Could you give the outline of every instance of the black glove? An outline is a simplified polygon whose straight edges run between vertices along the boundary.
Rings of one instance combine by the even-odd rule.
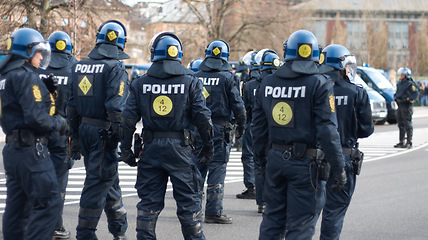
[[[214,148],[212,144],[207,144],[209,145],[204,145],[201,150],[198,156],[201,160],[199,162],[202,164],[208,165],[212,160],[214,151]]]
[[[244,134],[245,130],[245,126],[243,125],[237,125],[236,129],[236,133],[235,137],[236,139],[240,139]]]
[[[347,181],[346,173],[343,167],[333,172],[332,176],[331,176],[333,180],[333,184],[331,187],[331,191],[333,192],[337,192],[341,190],[346,183]]]
[[[45,77],[42,79],[47,88],[49,92],[53,94],[57,90],[58,86],[58,81],[54,75],[55,74],[51,73],[46,77]]]
[[[131,149],[121,149],[121,153],[119,159],[119,161],[123,161],[124,162],[130,166],[133,167],[137,166],[137,163],[134,154]]]
[[[80,160],[81,158],[81,151],[79,138],[71,138],[70,149],[70,158],[74,160]]]
[[[69,131],[69,125],[67,123],[66,119],[59,115],[54,115],[54,116],[60,123],[59,134],[61,135],[65,135],[65,133]]]

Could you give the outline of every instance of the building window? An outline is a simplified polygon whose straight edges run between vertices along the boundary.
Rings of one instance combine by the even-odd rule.
[[[408,36],[409,26],[408,22],[389,22],[388,25],[388,48],[390,49],[394,49],[398,50],[403,49],[407,49],[408,45]]]
[[[347,30],[347,37],[346,42],[347,40],[347,46],[349,50],[365,49],[366,47],[366,24],[365,22],[355,21],[348,21],[346,22]]]
[[[82,28],[86,28],[87,26],[87,20],[84,19],[82,20],[81,21],[80,27]]]
[[[61,26],[68,26],[69,24],[69,19],[67,18],[62,18],[61,21]]]

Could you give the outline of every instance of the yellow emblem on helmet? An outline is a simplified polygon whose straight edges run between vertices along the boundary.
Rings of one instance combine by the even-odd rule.
[[[12,45],[12,40],[10,37],[7,41],[7,50],[10,50]]]
[[[325,53],[322,53],[320,56],[319,63],[322,64],[323,64],[323,63],[325,60]]]
[[[312,51],[310,46],[308,44],[304,44],[300,46],[298,50],[300,56],[304,58],[306,58],[310,56]]]
[[[331,112],[334,113],[335,113],[335,98],[331,93],[329,96],[329,103],[331,108]]]
[[[177,46],[173,45],[169,47],[168,50],[168,55],[171,57],[176,57],[178,54],[178,50]]]
[[[217,46],[215,49],[214,48],[212,52],[215,54],[213,55],[217,55],[221,53],[221,51]]]
[[[35,99],[35,102],[40,102],[42,101],[42,97],[41,92],[39,88],[39,86],[35,85],[32,86],[33,91],[33,95]]]
[[[116,31],[111,30],[108,34],[107,32],[107,36],[110,41],[112,41],[116,39],[117,37],[116,33],[114,32]]]
[[[280,63],[279,59],[274,59],[273,64],[276,68],[277,67],[281,64]]]
[[[61,40],[58,40],[56,43],[56,49],[61,50],[59,51],[63,51],[66,47],[66,45],[65,41]]]

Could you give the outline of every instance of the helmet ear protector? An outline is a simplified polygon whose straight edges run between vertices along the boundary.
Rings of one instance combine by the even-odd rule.
[[[115,23],[117,24],[123,29],[124,33],[124,41],[123,45],[125,46],[125,45],[127,41],[127,33],[126,28],[123,23],[117,20],[111,19],[112,20],[108,20],[102,23],[99,27],[96,34],[96,41],[98,41],[100,33],[102,29],[106,24],[111,23]]]

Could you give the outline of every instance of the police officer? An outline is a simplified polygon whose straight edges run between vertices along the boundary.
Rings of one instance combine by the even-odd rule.
[[[304,30],[295,31],[289,38],[285,50],[285,65],[281,66],[275,73],[268,76],[263,79],[256,93],[255,107],[253,111],[252,131],[253,135],[253,151],[257,157],[263,158],[267,155],[265,182],[266,207],[260,229],[259,239],[278,239],[285,233],[285,239],[311,239],[315,230],[315,226],[325,199],[325,182],[317,177],[317,161],[323,160],[323,153],[317,146],[319,142],[331,166],[331,177],[334,182],[333,190],[340,190],[346,182],[346,177],[336,119],[333,90],[333,82],[324,75],[320,75],[317,64],[320,54],[316,37],[311,32]]]
[[[214,156],[212,161],[208,164],[200,164],[200,157],[198,163],[198,167],[201,172],[203,178],[207,177],[207,194],[205,214],[205,222],[212,223],[228,224],[232,223],[232,218],[223,213],[224,182],[226,174],[226,167],[229,159],[231,144],[231,134],[233,127],[231,123],[232,115],[232,111],[237,125],[236,139],[242,138],[245,128],[245,110],[242,98],[237,87],[234,74],[230,72],[231,68],[230,64],[227,62],[230,50],[229,46],[224,40],[215,40],[207,44],[205,58],[199,67],[200,71],[194,74],[203,84],[207,107],[211,110],[214,133]]]
[[[193,59],[188,65],[187,68],[188,68],[194,72],[195,72],[199,71],[199,67],[201,63],[204,60],[201,58],[197,58]]]
[[[177,215],[181,224],[184,239],[205,239],[202,226],[202,198],[201,193],[202,177],[193,162],[192,138],[189,129],[196,127],[201,137],[203,144],[200,154],[202,161],[208,161],[212,158],[213,152],[211,113],[205,104],[203,93],[202,82],[191,75],[192,71],[184,67],[181,63],[183,52],[181,41],[173,32],[162,32],[153,37],[149,46],[152,64],[147,74],[133,81],[131,85],[131,92],[123,116],[123,133],[121,144],[122,160],[132,166],[136,166],[134,154],[131,149],[132,139],[136,123],[142,118],[144,128],[143,133],[144,150],[138,163],[138,173],[135,187],[141,200],[137,205],[138,210],[137,223],[137,239],[156,239],[155,228],[158,217],[164,206],[164,200],[168,179],[172,182],[174,190],[173,194],[177,204]]]
[[[7,190],[6,206],[3,218],[3,236],[5,240],[36,239],[51,239],[57,223],[62,203],[54,166],[47,148],[47,135],[54,131],[65,134],[67,123],[59,114],[54,116],[55,108],[48,91],[36,72],[36,68],[47,68],[50,58],[50,48],[38,31],[28,28],[22,28],[14,32],[9,39],[7,48],[10,52],[0,63],[0,94],[1,106],[0,119],[2,128],[6,135],[6,144],[3,150],[4,167],[7,178],[6,184]],[[24,234],[24,207],[29,201],[31,212],[26,223],[27,230]]]
[[[400,68],[397,72],[398,75],[400,75],[400,79],[397,85],[397,89],[394,98],[398,105],[397,114],[397,119],[399,131],[399,143],[393,146],[396,148],[411,148],[412,146],[413,127],[412,125],[413,105],[414,101],[418,98],[419,92],[416,84],[411,77],[411,70],[408,68]],[[406,138],[406,143],[403,142]]]
[[[255,100],[255,95],[256,91],[260,84],[263,78],[273,73],[277,70],[280,65],[279,57],[276,52],[270,49],[264,49],[255,54],[255,61],[259,66],[261,72],[260,76],[246,83],[243,90],[243,96],[247,114],[247,123],[246,130],[244,134],[244,140],[247,133],[251,136],[251,152],[252,150],[252,135],[250,126],[252,121],[252,112],[254,108]],[[254,169],[256,192],[255,199],[256,197],[256,203],[258,206],[258,213],[263,213],[265,208],[265,199],[263,195],[264,183],[264,168],[260,167],[266,165],[266,158],[258,159],[257,156],[253,156],[254,160]]]
[[[44,70],[39,68],[38,71],[39,75],[46,85],[51,94],[54,96],[56,108],[56,113],[65,118],[66,118],[66,106],[69,96],[71,69],[72,65],[77,61],[72,55],[72,45],[71,40],[68,34],[62,31],[56,31],[51,34],[48,39],[51,49],[51,60],[48,67]],[[74,158],[80,159],[80,154],[78,142],[73,142],[73,148],[77,148],[78,156],[69,156],[69,152],[68,145],[69,141],[67,135],[60,135],[58,131],[50,133],[48,140],[48,147],[50,155],[55,167],[58,182],[62,199],[65,200],[65,196],[69,170],[72,166],[74,162]],[[63,239],[68,239],[70,236],[70,231],[64,228],[61,209],[57,225],[54,234],[54,238]]]
[[[81,196],[76,239],[83,239],[87,240],[96,239],[95,231],[102,212],[106,213],[109,231],[113,234],[114,239],[126,239],[125,234],[127,227],[127,214],[122,202],[121,190],[119,184],[117,150],[119,125],[121,121],[121,115],[128,93],[128,76],[124,66],[119,60],[130,58],[124,51],[126,40],[126,30],[122,23],[116,20],[108,20],[101,25],[97,34],[96,47],[88,54],[89,58],[77,62],[72,69],[72,88],[68,105],[68,113],[70,120],[71,133],[73,140],[79,138],[86,171],[86,177]]]
[[[374,131],[374,127],[371,115],[371,108],[369,98],[365,89],[351,83],[355,76],[357,66],[355,57],[342,45],[332,44],[323,49],[320,59],[320,63],[327,65],[327,73],[335,83],[334,89],[338,127],[342,149],[345,161],[345,168],[347,176],[347,183],[339,192],[332,192],[331,188],[334,184],[333,179],[329,179],[326,186],[326,202],[323,208],[320,239],[339,239],[345,216],[355,189],[356,178],[361,168],[362,160],[362,153],[359,151],[357,142],[358,138],[365,138],[371,135]]]
[[[243,165],[243,178],[244,184],[246,188],[243,192],[236,195],[237,198],[242,199],[255,199],[256,194],[255,189],[255,182],[254,163],[252,147],[252,135],[250,130],[249,130],[251,122],[251,101],[254,95],[252,90],[248,87],[245,86],[252,81],[256,81],[260,79],[260,75],[259,64],[255,61],[255,57],[258,51],[250,51],[245,54],[243,58],[244,63],[249,66],[250,71],[248,80],[243,83],[243,90],[242,92],[244,104],[246,111],[246,117],[245,132],[242,138],[242,152],[241,161]]]

